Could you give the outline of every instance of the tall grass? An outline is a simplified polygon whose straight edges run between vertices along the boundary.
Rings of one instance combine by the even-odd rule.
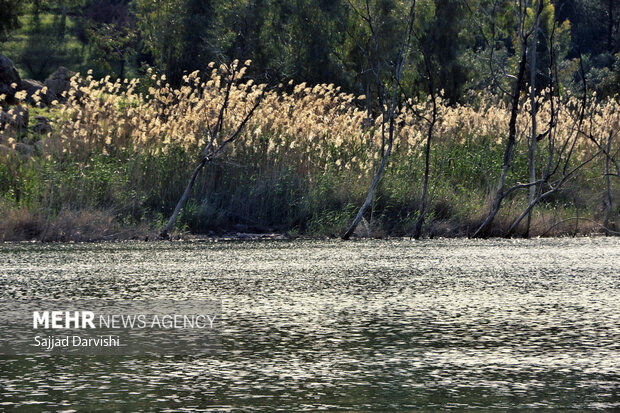
[[[95,80],[90,73],[74,80],[66,102],[39,111],[54,119],[53,131],[44,136],[7,129],[0,135],[0,210],[25,211],[47,224],[37,226],[24,238],[48,238],[49,222],[82,211],[105,213],[118,228],[156,228],[168,216],[181,194],[218,115],[224,99],[222,75],[231,68],[211,66],[209,77],[202,79],[197,71],[186,76],[180,89],[173,89],[164,78],[151,73],[149,79]],[[240,137],[204,172],[180,218],[179,229],[200,233],[232,231],[274,231],[314,235],[337,235],[343,231],[363,199],[381,154],[381,118],[368,113],[356,103],[362,97],[344,93],[333,85],[309,86],[303,83],[280,85],[269,90]],[[453,105],[437,96],[439,119],[434,138],[430,213],[426,235],[465,235],[481,221],[500,169],[510,113],[503,102],[488,93],[473,94],[468,105]],[[423,168],[422,149],[427,126],[420,116],[429,116],[432,101],[426,100],[405,103],[398,111],[396,145],[369,216],[360,231],[376,236],[409,234],[416,217]],[[582,217],[577,232],[598,231],[591,221],[601,221],[604,195],[604,157],[599,157],[554,197],[547,200],[535,210],[532,235],[554,235],[575,231],[574,216]],[[617,101],[590,102],[582,129],[601,141],[612,135],[612,154],[620,148],[618,135],[620,113]],[[223,128],[233,131],[264,86],[242,77],[248,62],[237,67],[239,76],[231,90]],[[519,142],[509,180],[527,182],[526,135],[530,120],[526,101],[518,120]],[[579,98],[568,95],[562,97],[556,127],[557,138],[573,132],[579,111]],[[497,235],[526,205],[525,193],[514,193],[495,222]],[[584,135],[576,142],[574,164],[597,151],[596,145]],[[545,125],[551,115],[550,101],[540,96],[539,124]],[[537,166],[546,164],[545,141],[541,141]],[[620,188],[616,178],[612,188],[617,203]],[[24,146],[31,145],[33,154],[25,155]],[[618,222],[617,206],[611,222]],[[10,231],[4,227],[5,239]]]

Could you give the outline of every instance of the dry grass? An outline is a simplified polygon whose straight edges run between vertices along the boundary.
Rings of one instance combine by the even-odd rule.
[[[7,218],[0,222],[0,241],[13,241],[36,240],[47,242],[63,242],[70,241],[83,242],[134,239],[153,238],[153,232],[143,227],[121,227],[113,215],[104,211],[83,210],[79,211],[62,211],[56,216],[48,218],[42,213],[24,208],[12,208],[5,211]]]
[[[224,129],[235,129],[265,85],[255,85],[253,80],[243,78],[246,66],[235,63],[229,67],[212,68],[210,78],[202,80],[197,71],[185,77],[185,84],[178,89],[171,88],[164,76],[151,75],[152,86],[142,94],[139,79],[110,81],[109,77],[95,81],[89,74],[85,79],[75,78],[66,104],[57,104],[61,115],[55,132],[49,134],[42,149],[46,155],[58,157],[72,155],[84,160],[94,153],[116,153],[120,150],[135,150],[150,153],[165,151],[175,145],[181,145],[191,151],[200,150],[208,139],[209,127],[215,124],[224,98],[223,87],[227,78],[234,77],[235,81],[230,91],[230,104],[225,116]],[[297,164],[301,173],[316,173],[328,167],[356,172],[361,178],[371,174],[380,153],[382,116],[372,117],[355,102],[366,97],[341,92],[339,87],[330,84],[311,87],[303,83],[283,85],[267,93],[263,102],[241,137],[233,144],[232,153],[259,162],[267,156],[285,156],[288,163]],[[488,94],[481,93],[471,95],[472,105],[451,105],[441,97],[437,97],[439,121],[435,131],[438,143],[463,144],[470,138],[494,137],[496,145],[501,145],[508,129],[509,110],[504,103]],[[431,101],[410,101],[398,110],[395,156],[421,157],[420,145],[426,134],[426,125],[422,117],[431,118]],[[582,129],[602,142],[612,132],[616,147],[620,128],[620,106],[616,100],[601,102],[591,100]],[[574,130],[580,107],[580,99],[567,93],[556,104],[557,113],[556,142],[563,142]],[[517,124],[519,141],[523,141],[530,129],[529,100],[525,98]],[[551,106],[544,94],[539,98],[538,123],[544,127],[551,116]],[[578,156],[587,156],[596,147],[584,136],[577,144]],[[17,144],[15,138],[7,134],[0,143],[9,148]]]
[[[0,184],[7,188],[4,198],[14,203],[3,209],[8,216],[0,225],[2,239],[88,240],[123,237],[128,215],[139,222],[167,215],[178,197],[174,189],[182,186],[191,172],[192,161],[209,139],[210,130],[216,122],[224,97],[225,80],[234,78],[223,129],[233,131],[265,87],[243,77],[249,62],[211,68],[206,80],[197,72],[187,75],[180,89],[172,89],[164,77],[153,74],[141,84],[139,79],[122,80],[74,78],[66,103],[55,102],[49,110],[55,114],[54,130],[36,142],[36,154],[26,156],[18,150],[25,137],[11,130],[0,131]],[[245,230],[293,230],[314,235],[338,234],[364,196],[381,154],[381,116],[370,117],[360,104],[364,97],[345,93],[333,85],[308,86],[304,83],[282,85],[267,92],[258,110],[239,137],[197,186],[194,209],[186,208],[180,225],[210,230],[221,225],[246,225]],[[453,105],[437,96],[438,123],[435,129],[431,182],[443,194],[431,201],[427,233],[431,235],[461,236],[470,234],[488,212],[488,194],[495,187],[511,114],[503,102],[487,93],[472,93],[469,104]],[[398,111],[394,152],[377,197],[376,214],[361,235],[383,237],[389,234],[406,235],[416,211],[427,123],[422,118],[430,118],[432,103],[429,99],[405,103]],[[593,162],[577,178],[578,182],[549,201],[564,212],[548,212],[543,204],[535,209],[531,235],[556,235],[575,227],[570,223],[557,223],[572,217],[571,199],[602,199],[603,176],[602,161]],[[620,106],[616,100],[600,101],[589,99],[581,133],[572,149],[574,164],[597,152],[590,136],[602,143],[611,137],[611,153],[620,150]],[[554,156],[558,156],[563,143],[573,134],[580,111],[580,99],[567,93],[555,101]],[[530,130],[529,99],[524,99],[517,124],[517,146],[510,181],[527,180],[527,134]],[[523,191],[507,201],[488,233],[502,236],[523,207]],[[541,95],[537,117],[542,132],[551,117],[550,101]],[[72,182],[51,200],[53,183],[69,169],[73,168]],[[34,201],[26,205],[8,192],[13,186],[28,186]],[[24,164],[31,167],[32,176],[39,176],[38,189],[21,179]],[[600,214],[600,202],[589,201],[589,220]],[[539,168],[545,163],[548,144],[541,140]],[[53,179],[39,171],[51,164],[59,171]],[[578,226],[579,232],[601,229],[583,220]],[[71,192],[77,182],[86,195],[75,196]],[[184,166],[170,153],[182,149]],[[619,197],[616,180],[613,185],[615,203]],[[51,212],[35,205],[54,205]],[[106,171],[98,176],[96,168],[104,165]]]

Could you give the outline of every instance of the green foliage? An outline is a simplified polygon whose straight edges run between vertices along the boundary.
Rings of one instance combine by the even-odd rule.
[[[344,90],[365,95],[369,112],[378,111],[376,73],[390,86],[407,16],[408,2],[392,0],[51,0],[0,0],[0,37],[3,52],[16,61],[23,76],[42,80],[61,64],[79,72],[94,67],[95,75],[134,76],[150,67],[176,85],[186,71],[205,70],[209,61],[252,60],[249,76],[275,83],[291,79],[309,84],[334,83]],[[201,177],[179,219],[179,227],[193,232],[224,231],[292,231],[298,234],[335,235],[343,233],[365,195],[369,183],[358,174],[331,166],[308,174],[298,172],[296,163],[282,154],[267,157],[260,145],[237,158],[215,161]],[[35,147],[33,156],[13,156],[0,162],[0,206],[43,210],[54,216],[64,210],[108,210],[121,224],[160,223],[171,213],[184,188],[198,155],[176,146],[154,156],[122,149],[111,154],[98,153],[86,161],[70,158],[50,159],[40,156]],[[475,100],[469,89],[510,87],[512,80],[502,72],[514,73],[521,46],[518,40],[517,2],[510,0],[417,0],[412,49],[401,81],[409,94],[422,98],[442,90],[450,103]],[[587,84],[603,98],[620,93],[619,9],[614,0],[531,0],[523,2],[526,29],[532,26],[537,3],[544,1],[537,47],[537,90],[549,85],[553,54],[561,89],[581,89],[578,57],[582,55]],[[428,224],[451,222],[463,233],[478,220],[495,185],[502,164],[504,136],[466,136],[458,143],[438,139],[431,156]],[[419,149],[411,155],[394,155],[378,188],[368,220],[368,230],[400,235],[407,233],[416,219],[423,165]],[[602,166],[599,162],[570,184],[583,189],[584,197],[601,197]],[[570,189],[546,200],[541,209],[572,211],[573,205],[588,205]],[[323,148],[326,159],[366,159],[374,154],[364,143],[347,154],[330,142]],[[516,151],[508,178],[509,183],[525,182],[528,160],[524,151]],[[19,135],[20,144],[34,145],[40,139],[29,132]],[[157,82],[146,75],[138,87],[145,91]],[[546,163],[543,140],[536,164],[540,168]],[[524,200],[516,194],[506,201],[522,209]]]
[[[374,72],[379,71],[387,85],[391,82],[390,74],[399,46],[409,3],[395,0],[228,0],[0,0],[0,40],[3,52],[16,62],[24,76],[42,80],[61,64],[81,73],[95,68],[95,75],[136,76],[150,66],[176,86],[184,73],[206,69],[207,63],[251,59],[253,63],[249,75],[271,82],[335,83],[347,91],[368,95],[368,107],[377,93]],[[432,66],[434,90],[442,90],[450,102],[466,102],[468,90],[508,85],[510,80],[501,75],[490,76],[489,47],[481,33],[494,42],[496,64],[504,65],[508,73],[514,72],[515,58],[520,46],[515,41],[516,13],[515,2],[507,0],[416,0],[415,42],[401,80],[413,94],[422,97],[429,92],[422,56],[423,50]],[[544,0],[545,4],[539,33],[537,86],[539,90],[549,84],[550,40],[553,33],[559,79],[564,88],[580,89],[578,67],[574,60],[581,54],[588,57],[587,74],[592,87],[605,96],[614,95],[620,31],[620,13],[616,0]],[[536,1],[522,3],[527,9],[525,25],[530,27]],[[379,41],[375,45],[368,20]]]
[[[137,0],[135,7],[138,26],[145,49],[151,56],[156,67],[161,71],[175,84],[180,80],[184,71],[193,71],[197,69],[204,69],[209,62],[217,59],[220,55],[219,45],[214,45],[213,39],[219,39],[221,34],[216,25],[216,16],[217,10],[212,1],[190,0]]]
[[[4,54],[13,60],[24,77],[43,80],[60,66],[65,66],[79,70],[83,69],[83,63],[86,58],[84,50],[75,33],[77,25],[76,20],[72,17],[68,17],[65,23],[67,33],[62,37],[58,36],[60,16],[52,13],[43,13],[39,15],[25,15],[20,17],[20,29],[12,34],[8,40],[2,44]]]
[[[19,27],[19,20],[18,18],[22,11],[23,5],[23,1],[19,0],[0,0],[0,41],[5,41],[9,33]]]
[[[299,235],[338,236],[345,230],[364,197],[368,182],[346,169],[331,168],[310,173],[299,173],[293,160],[267,155],[258,148],[256,153],[238,155],[211,164],[198,179],[191,197],[179,219],[178,228],[196,233],[248,231],[253,232],[292,232]],[[0,163],[0,211],[10,208],[24,208],[32,212],[45,211],[44,216],[56,216],[65,211],[106,211],[122,226],[143,225],[159,226],[175,206],[195,165],[196,154],[179,147],[171,147],[168,151],[153,155],[124,150],[112,155],[96,154],[86,161],[71,158],[55,159],[38,155],[4,157]],[[441,141],[436,144],[432,159],[432,173],[429,197],[428,234],[462,235],[477,221],[480,211],[485,210],[487,197],[493,190],[497,174],[502,163],[503,148],[497,136],[466,136],[463,142]],[[372,211],[360,229],[375,235],[407,235],[416,219],[423,165],[419,149],[412,154],[398,153],[391,161],[374,200]],[[540,211],[568,216],[577,204],[582,216],[595,218],[597,211],[591,200],[603,191],[601,175],[604,165],[600,161],[574,179],[566,189],[540,206]],[[518,151],[508,180],[513,183],[527,179],[527,153]],[[522,209],[526,193],[516,191],[508,204]],[[544,166],[546,150],[542,141],[536,165]],[[21,138],[22,142],[31,142],[38,137],[26,135]]]
[[[114,73],[121,78],[125,78],[125,69],[127,61],[131,56],[133,52],[133,45],[136,40],[136,33],[129,28],[111,24],[102,24],[93,27],[87,31],[92,42],[93,54],[93,63],[97,64],[105,73]],[[118,64],[118,69],[113,70],[112,64]]]

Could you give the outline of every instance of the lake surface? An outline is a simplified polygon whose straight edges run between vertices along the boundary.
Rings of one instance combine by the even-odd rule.
[[[145,358],[89,356],[83,357],[52,357],[29,356],[0,358],[0,410],[112,410],[299,411],[336,410],[375,411],[459,409],[620,409],[620,241],[617,237],[531,240],[453,240],[285,241],[71,244],[0,244],[0,298],[26,300],[49,298],[213,298],[223,300],[223,349],[221,354],[200,358],[169,356]]]

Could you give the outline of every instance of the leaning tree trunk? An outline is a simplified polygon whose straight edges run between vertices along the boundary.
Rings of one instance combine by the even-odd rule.
[[[401,74],[408,54],[415,16],[415,7],[416,1],[412,0],[411,6],[408,17],[407,25],[404,32],[395,66],[394,73],[395,81],[391,104],[387,111],[389,119],[388,146],[384,153],[385,141],[385,135],[384,131],[386,110],[383,110],[382,125],[382,160],[380,165],[372,182],[365,200],[357,215],[348,229],[342,237],[343,240],[348,240],[352,235],[367,209],[371,205],[374,195],[375,190],[381,178],[392,150],[394,138],[395,122],[395,115]],[[380,64],[378,64],[378,68],[375,74],[380,105],[383,109],[383,102],[381,97],[384,84],[379,74],[380,70]],[[379,40],[372,26],[370,15],[367,21],[374,36],[377,52],[378,50]]]
[[[478,229],[474,232],[473,237],[478,237],[484,235],[488,227],[493,221],[501,206],[501,202],[505,196],[504,191],[506,179],[511,165],[514,150],[516,143],[516,125],[519,109],[520,93],[522,88],[526,65],[527,43],[523,40],[522,45],[523,49],[519,65],[519,70],[515,84],[512,99],[511,115],[509,123],[509,133],[507,145],[505,150],[502,170],[492,204],[488,215]]]
[[[220,110],[216,124],[211,131],[209,142],[202,153],[202,157],[199,163],[196,167],[189,181],[170,218],[165,226],[160,233],[160,238],[168,239],[169,231],[173,228],[182,208],[184,207],[191,193],[197,178],[205,165],[217,156],[223,149],[237,138],[260,104],[265,95],[266,89],[266,85],[262,90],[261,94],[256,100],[254,104],[233,133],[219,145],[215,143],[217,138],[221,135],[225,112],[228,107],[230,92],[236,72],[236,67],[230,76],[226,88],[224,101]]]
[[[189,182],[184,192],[178,202],[170,218],[165,227],[161,230],[160,237],[167,238],[168,234],[175,224],[179,214],[182,209],[185,205],[187,201],[192,190],[196,180],[201,171],[207,163],[208,159],[205,155],[201,161],[195,169]]]
[[[371,204],[374,196],[375,189],[379,182],[385,168],[388,159],[391,153],[392,147],[392,140],[390,139],[388,143],[388,149],[384,152],[381,163],[372,182],[365,200],[354,220],[347,231],[342,238],[347,241],[351,236],[357,227],[357,226],[362,219],[364,214],[368,208]]]

